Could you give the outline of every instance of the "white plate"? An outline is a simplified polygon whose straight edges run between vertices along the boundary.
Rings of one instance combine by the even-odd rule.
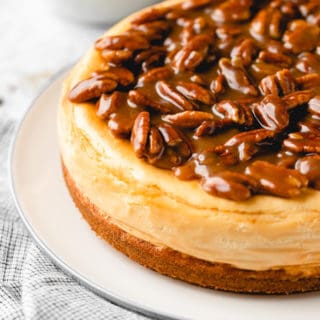
[[[56,111],[63,75],[60,75],[35,101],[25,116],[18,131],[12,148],[11,165],[12,189],[22,218],[30,232],[41,247],[56,263],[88,287],[112,301],[125,307],[145,314],[163,318],[193,319],[246,320],[262,320],[279,319],[283,320],[306,319],[318,319],[320,308],[320,293],[303,294],[288,296],[266,296],[225,293],[201,288],[162,276],[133,262],[101,240],[92,232],[75,207],[69,195],[62,178],[56,132]]]

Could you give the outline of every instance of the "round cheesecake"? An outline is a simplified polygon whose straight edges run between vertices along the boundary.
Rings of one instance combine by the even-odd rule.
[[[101,99],[107,98],[116,90],[124,93],[148,86],[140,80],[148,70],[133,69],[134,79],[132,84],[120,83],[116,71],[114,77],[109,76],[104,89],[99,90],[83,89],[85,80],[100,81],[99,72],[119,68],[117,59],[110,62],[111,52],[119,55],[127,51],[113,44],[120,40],[112,36],[127,35],[134,25],[147,25],[154,21],[169,19],[184,27],[187,23],[182,20],[184,12],[195,10],[196,16],[210,12],[219,41],[225,19],[228,25],[243,24],[249,17],[238,17],[243,9],[238,2],[231,1],[168,1],[133,15],[113,27],[98,41],[72,70],[64,82],[58,113],[58,132],[64,177],[73,200],[92,229],[103,239],[135,261],[162,274],[201,286],[236,292],[283,294],[320,290],[320,191],[313,187],[316,183],[308,178],[302,168],[306,157],[316,157],[320,149],[294,152],[291,146],[294,132],[286,132],[275,112],[271,121],[262,105],[273,106],[279,104],[269,102],[271,98],[262,90],[267,90],[263,85],[236,83],[231,74],[235,69],[233,64],[228,70],[226,54],[220,53],[211,67],[218,65],[226,87],[241,91],[241,97],[231,94],[229,100],[239,101],[248,95],[255,125],[239,131],[246,133],[258,130],[274,134],[285,146],[276,152],[286,150],[288,163],[294,157],[295,167],[284,166],[279,172],[277,194],[271,192],[270,181],[258,175],[269,165],[256,166],[249,162],[255,155],[248,159],[237,153],[237,161],[242,164],[235,170],[247,166],[243,174],[248,176],[250,196],[236,198],[245,193],[243,188],[235,188],[231,197],[225,190],[234,184],[224,185],[220,175],[183,180],[176,177],[179,168],[184,168],[197,153],[194,146],[179,164],[173,166],[176,174],[164,167],[160,154],[156,163],[143,155],[139,147],[145,138],[134,131],[139,124],[138,115],[128,131],[137,133],[135,137],[114,134],[115,121],[111,122],[110,116],[101,115]],[[158,107],[150,102],[143,104],[143,113],[156,114],[153,125],[158,127],[164,141],[167,141],[158,119],[179,128],[179,123],[174,116],[181,113],[196,112],[192,114],[197,120],[202,108],[178,110],[153,110]],[[135,55],[145,50],[141,35],[134,33],[133,44],[127,39],[128,52]],[[186,71],[176,61],[183,53],[176,52],[171,61],[164,60],[161,65],[172,64],[174,78]],[[316,93],[301,103],[303,110],[312,110],[312,116],[317,122],[315,107]],[[283,89],[278,98],[287,101],[287,110],[291,108],[292,95],[297,92],[307,91],[311,88],[299,88],[285,94]],[[244,8],[249,9],[252,16],[263,15],[264,6],[252,10],[252,1],[243,1]],[[215,100],[210,107],[223,104],[225,97],[220,98],[217,88],[210,88]],[[295,13],[299,18],[293,19],[289,28],[293,29],[295,20],[317,25],[311,18],[302,19],[301,14]],[[181,138],[186,127],[191,132],[190,118],[181,120]],[[163,92],[165,75],[160,75],[157,80],[158,91]],[[208,119],[220,123],[226,118],[213,112]],[[165,106],[176,103],[175,97],[181,98],[181,91],[167,99]],[[230,8],[235,8],[231,23],[224,15]],[[302,55],[294,48],[287,48],[289,57]],[[294,179],[295,186],[289,193],[286,178]],[[294,75],[297,83],[312,72]],[[271,65],[271,69],[280,62],[270,62],[264,57],[264,65]],[[267,162],[269,158],[263,154],[258,160],[259,164]],[[230,152],[230,139],[224,145],[224,153]],[[261,56],[256,51],[250,59],[255,62]],[[199,74],[206,72],[190,68],[189,73]],[[315,52],[316,48],[305,48],[309,52],[320,58]],[[227,131],[239,125],[229,122]],[[259,142],[257,149],[270,148]],[[223,157],[216,146],[215,157]],[[278,10],[275,3],[275,12],[286,12],[284,7]],[[219,181],[219,186],[212,187],[212,181]],[[131,68],[130,57],[126,65],[127,70]],[[212,131],[208,135],[212,137],[220,134]],[[236,164],[227,162],[226,166],[233,168]],[[135,99],[128,107],[135,109]],[[251,35],[255,41],[262,41],[255,35]],[[242,181],[237,175],[232,181]],[[190,94],[183,101],[191,101]],[[206,83],[201,83],[201,88],[207,88]],[[306,63],[313,64],[310,56]],[[135,142],[140,139],[140,145],[136,147]],[[290,36],[288,29],[283,37]],[[282,168],[280,162],[273,166]],[[250,29],[259,32],[257,26]],[[276,85],[281,86],[281,78]],[[178,45],[187,47],[188,43]],[[282,40],[287,44],[293,42]],[[198,137],[194,143],[203,138]]]

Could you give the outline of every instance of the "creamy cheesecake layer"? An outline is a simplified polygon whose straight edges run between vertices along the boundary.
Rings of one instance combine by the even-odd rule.
[[[180,182],[168,171],[161,170],[147,164],[135,156],[128,141],[118,139],[113,136],[104,122],[96,117],[94,107],[89,104],[76,105],[69,102],[66,96],[71,87],[105,63],[92,48],[70,74],[64,85],[62,98],[59,109],[59,136],[62,158],[70,174],[81,191],[86,196],[121,228],[142,239],[160,246],[166,246],[192,256],[212,262],[227,263],[239,268],[254,270],[263,270],[285,266],[291,271],[308,273],[320,268],[320,192],[308,189],[301,197],[288,200],[269,196],[256,196],[246,202],[235,202],[209,195],[201,190],[197,181]],[[127,29],[129,18],[109,31],[108,34],[117,34]]]

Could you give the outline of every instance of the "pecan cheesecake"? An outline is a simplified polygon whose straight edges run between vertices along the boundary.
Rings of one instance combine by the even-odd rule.
[[[273,294],[311,291],[320,289],[320,5],[318,0],[276,0],[272,1],[236,0],[169,0],[131,16],[112,28],[101,37],[73,69],[65,81],[58,116],[59,141],[65,180],[76,205],[95,232],[133,260],[160,273],[201,286],[230,291]]]

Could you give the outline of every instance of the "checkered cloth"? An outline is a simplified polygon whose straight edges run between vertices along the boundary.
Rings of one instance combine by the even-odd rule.
[[[8,116],[6,109],[0,102],[0,320],[18,320],[23,319],[32,320],[43,319],[48,320],[55,319],[59,320],[88,319],[92,320],[101,319],[114,319],[118,320],[127,319],[137,319],[141,320],[146,318],[120,308],[89,291],[65,274],[44,255],[39,250],[30,238],[18,214],[9,191],[7,168],[8,147],[11,141],[16,121]]]

